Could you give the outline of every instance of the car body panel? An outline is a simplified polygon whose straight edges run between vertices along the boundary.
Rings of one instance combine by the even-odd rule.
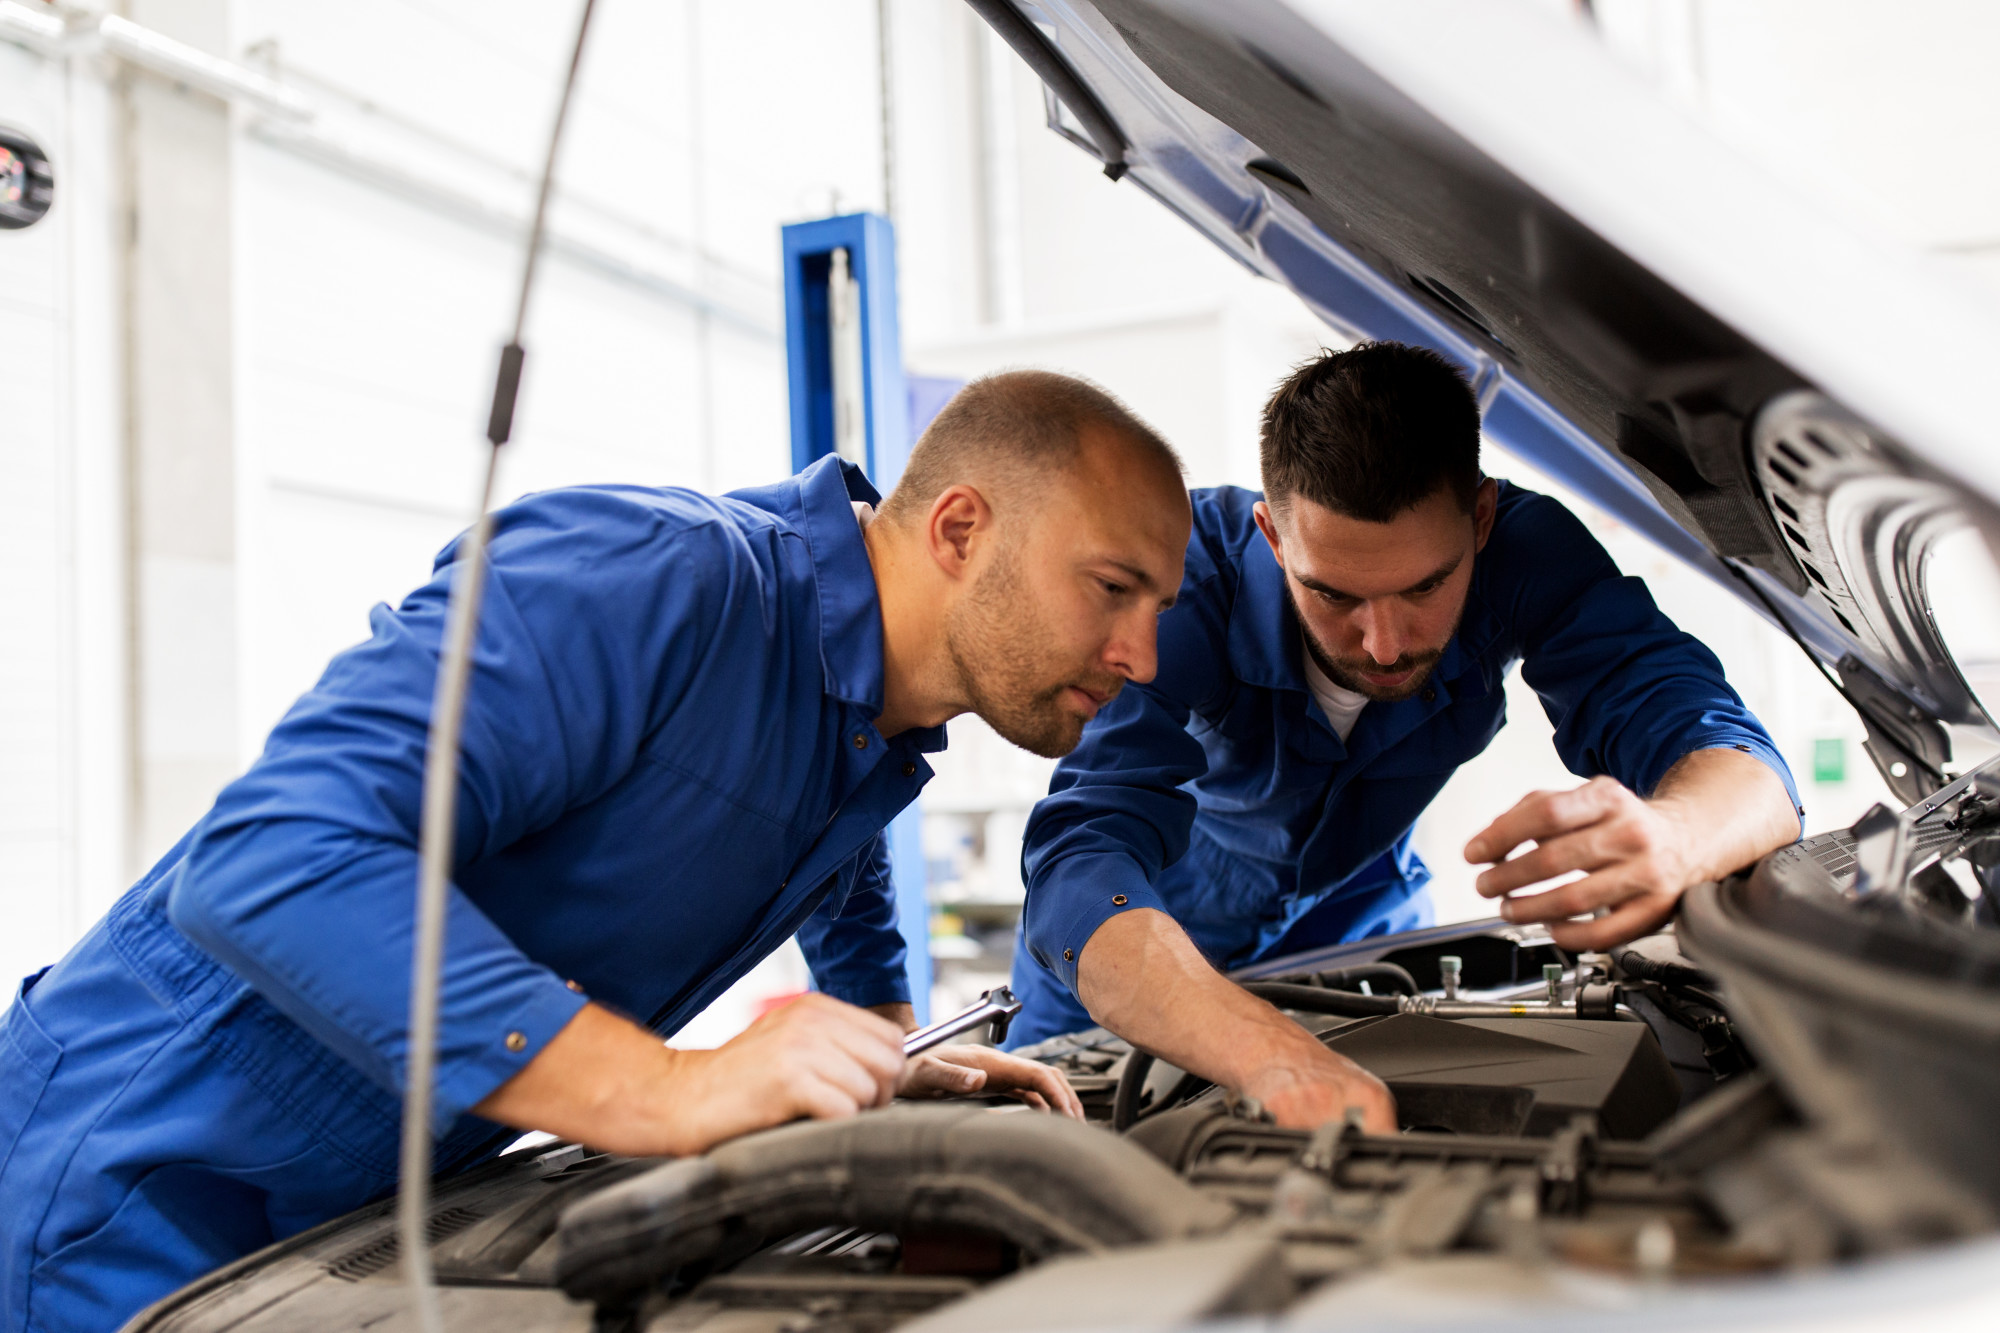
[[[1920,603],[1871,620],[1855,607],[1920,597],[1925,546],[1894,523],[1856,524],[1834,535],[1787,526],[1785,490],[1752,449],[1761,414],[1774,401],[1813,402],[1850,431],[1869,469],[1937,497],[1933,509],[1999,534],[2000,455],[1983,447],[1990,415],[1982,377],[2000,358],[2000,308],[1928,259],[1799,194],[1729,147],[1621,65],[1584,30],[1531,6],[1443,0],[1394,5],[1246,1],[1218,7],[1173,0],[1037,0],[1015,6],[1044,69],[1057,61],[1121,139],[1112,173],[1156,198],[1248,268],[1292,288],[1322,319],[1351,336],[1424,343],[1459,363],[1482,402],[1488,439],[1558,479],[1793,632],[1826,665],[1853,660],[1922,715],[1997,735],[1940,641],[1914,642],[1901,622],[1928,620]],[[1101,143],[1050,93],[1051,125],[1102,158]]]

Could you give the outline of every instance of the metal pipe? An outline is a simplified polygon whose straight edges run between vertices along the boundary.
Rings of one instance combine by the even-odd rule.
[[[1269,982],[1247,982],[1242,989],[1286,1010],[1353,1018],[1411,1014],[1448,1019],[1472,1018],[1597,1019],[1605,1016],[1596,1008],[1586,1009],[1575,1002],[1553,1003],[1539,1000],[1479,1001],[1445,999],[1429,995],[1370,996],[1309,986]]]
[[[129,63],[230,102],[245,101],[268,114],[295,121],[311,120],[314,112],[309,102],[294,90],[252,68],[215,56],[114,14],[99,19],[95,33],[105,51]]]
[[[0,40],[6,40],[45,56],[60,56],[68,38],[68,31],[62,17],[29,7],[14,0],[0,0]]]
[[[510,239],[524,235],[530,224],[528,217],[470,191],[458,188],[353,147],[319,127],[254,121],[248,130],[256,139],[374,187]],[[708,295],[663,272],[635,262],[560,229],[546,231],[542,245],[550,253],[595,270],[619,282],[707,316],[766,342],[779,340],[778,328],[765,314]]]
[[[119,16],[82,16],[66,26],[62,19],[13,0],[0,0],[0,38],[51,59],[96,51],[256,113],[247,123],[247,132],[267,144],[452,217],[515,239],[531,230],[530,220],[496,199],[449,185],[417,165],[404,166],[351,144],[327,128],[313,97],[290,81],[249,65],[212,55]],[[775,341],[779,331],[763,310],[719,298],[650,265],[634,260],[565,229],[545,230],[545,249],[649,294],[723,322],[760,340]],[[601,206],[570,198],[569,203],[648,241],[680,248],[693,248]],[[398,123],[455,154],[496,170],[511,169],[429,130]],[[710,269],[729,269],[727,261],[697,250],[695,260]],[[334,96],[355,102],[354,95],[328,88]]]

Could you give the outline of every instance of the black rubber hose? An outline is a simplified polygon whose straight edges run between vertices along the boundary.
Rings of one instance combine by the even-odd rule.
[[[1705,988],[1691,985],[1669,986],[1668,989],[1686,996],[1728,1018],[1730,1012],[1722,998],[1712,991]]]
[[[1421,992],[1412,974],[1400,965],[1386,962],[1372,962],[1313,974],[1316,984],[1322,987],[1341,990],[1354,990],[1363,980],[1375,986],[1384,986],[1396,994],[1415,995]]]
[[[1366,995],[1311,986],[1274,982],[1250,982],[1243,985],[1244,990],[1281,1008],[1302,1012],[1356,1018],[1394,1014],[1400,1011],[1398,997]]]
[[[557,1283],[572,1297],[613,1305],[635,1301],[677,1271],[718,1261],[746,1246],[829,1225],[892,1233],[972,1231],[996,1237],[1036,1260],[1214,1235],[1237,1224],[1237,1209],[1220,1195],[1196,1188],[1141,1145],[1105,1139],[1101,1131],[1061,1116],[991,1115],[978,1105],[899,1105],[842,1120],[797,1122],[725,1142],[702,1155],[663,1162],[574,1202],[562,1212],[555,1239]]]
[[[1155,1062],[1154,1055],[1134,1047],[1128,1057],[1115,1090],[1113,1105],[1112,1126],[1115,1131],[1124,1132],[1139,1120],[1139,1099],[1148,1076]]]
[[[1668,985],[1691,985],[1707,987],[1713,984],[1708,975],[1699,969],[1683,963],[1653,958],[1634,948],[1626,948],[1614,952],[1613,957],[1617,969],[1624,975],[1636,980],[1657,982]]]

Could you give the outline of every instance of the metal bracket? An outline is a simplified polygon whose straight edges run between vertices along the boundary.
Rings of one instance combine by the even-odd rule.
[[[1951,759],[1951,741],[1945,728],[1851,653],[1840,660],[1836,668],[1869,734],[1864,747],[1893,793],[1902,801],[1913,806],[1943,786],[1943,766]]]

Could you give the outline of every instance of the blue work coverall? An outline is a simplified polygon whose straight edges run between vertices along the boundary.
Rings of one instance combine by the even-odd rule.
[[[1660,613],[1641,580],[1622,576],[1606,552],[1558,501],[1502,481],[1490,543],[1476,558],[1463,616],[1425,688],[1401,703],[1368,703],[1343,744],[1306,686],[1300,625],[1280,568],[1251,516],[1259,494],[1232,486],[1193,492],[1193,527],[1179,600],[1160,620],[1158,676],[1148,685],[1127,687],[1095,717],[1030,818],[1024,844],[1025,905],[1012,982],[1024,1005],[1008,1036],[1015,1046],[1092,1026],[1074,993],[1082,948],[1103,921],[1120,912],[1149,907],[1169,913],[1218,967],[1432,924],[1427,869],[1410,846],[1413,824],[1457,768],[1483,751],[1505,722],[1504,675],[1518,662],[1555,726],[1554,746],[1576,775],[1609,774],[1638,793],[1650,793],[1673,764],[1692,751],[1733,746],[1765,761],[1797,792],[1769,736],[1728,684],[1718,660]]]
[[[668,1035],[795,932],[824,991],[862,1006],[909,999],[882,831],[928,780],[943,728],[907,732],[886,743],[872,724],[883,706],[882,628],[874,579],[850,500],[877,498],[856,470],[830,458],[777,485],[716,498],[682,490],[608,486],[540,493],[498,513],[467,719],[444,976],[435,1127],[439,1170],[452,1173],[489,1158],[516,1134],[468,1111],[531,1060],[590,998]],[[205,818],[57,964],[27,980],[0,1025],[0,1322],[10,1329],[105,1330],[211,1268],[389,1193],[395,1187],[422,767],[454,543],[429,583],[395,609],[376,607],[369,640],[337,657]]]

